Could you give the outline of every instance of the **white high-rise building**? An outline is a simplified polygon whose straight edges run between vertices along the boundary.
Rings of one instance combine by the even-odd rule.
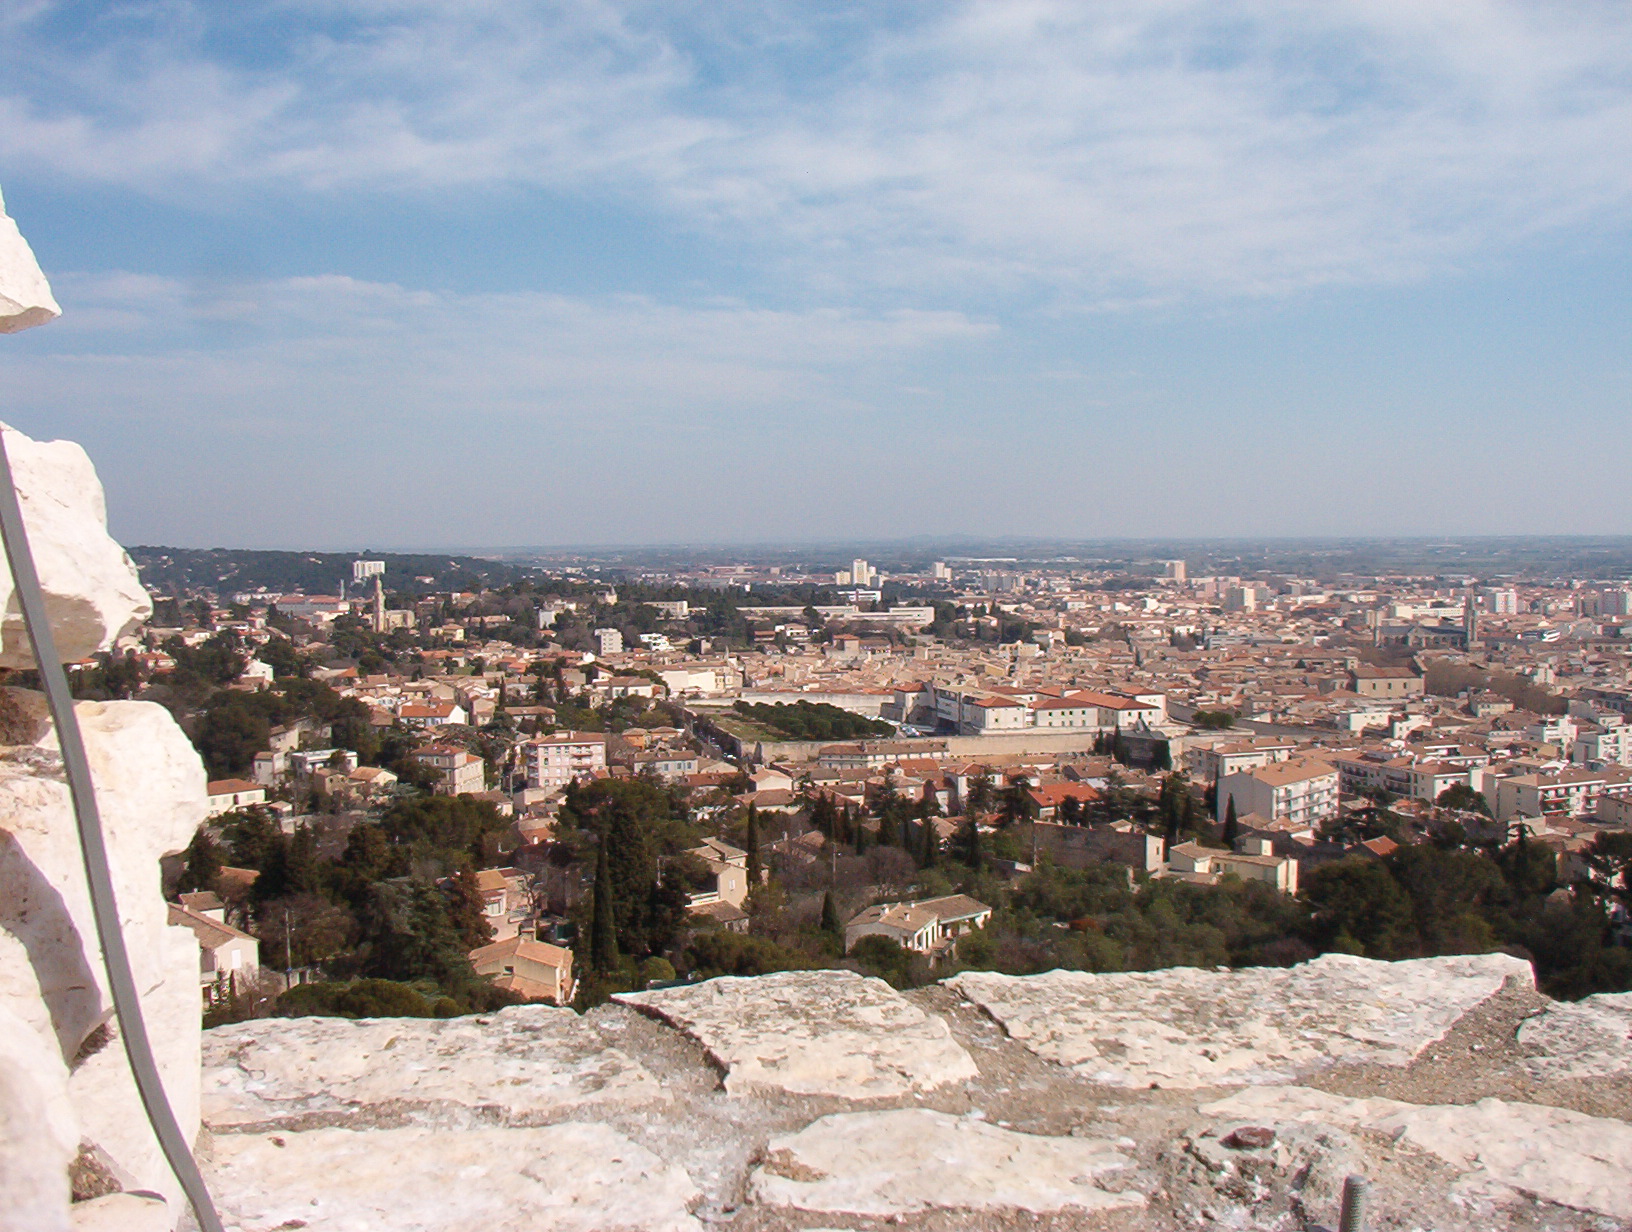
[[[865,586],[871,585],[874,571],[865,559],[859,558],[853,560],[850,572],[852,585]]]
[[[353,562],[352,571],[353,582],[357,584],[365,583],[368,579],[382,575],[386,570],[385,561],[360,559]]]
[[[624,649],[623,635],[620,630],[613,628],[594,629],[593,635],[596,639],[598,655],[605,656],[621,653]]]

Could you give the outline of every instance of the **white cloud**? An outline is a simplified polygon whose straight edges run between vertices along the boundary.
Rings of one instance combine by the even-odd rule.
[[[954,350],[985,345],[995,329],[955,313],[896,312],[870,316],[826,310],[782,312],[731,304],[675,305],[637,297],[581,299],[546,294],[448,295],[331,276],[218,286],[116,274],[58,280],[65,316],[8,355],[8,413],[24,430],[79,439],[98,462],[108,486],[116,531],[129,542],[195,540],[202,535],[242,544],[374,539],[558,541],[665,536],[677,524],[727,526],[750,515],[740,493],[769,481],[755,517],[778,501],[805,526],[826,507],[819,476],[871,424],[892,411],[902,373]],[[797,460],[803,485],[797,498],[777,493]]]
[[[1040,288],[1077,303],[1188,293],[1266,293],[1318,283],[1407,278],[1485,256],[1557,227],[1624,224],[1632,210],[1632,9],[1578,0],[1540,6],[1511,0],[1260,0],[1226,8],[1203,0],[972,0],[956,7],[815,9],[794,3],[679,10],[630,3],[376,3],[154,8],[156,22],[110,18],[68,52],[38,20],[12,39],[15,88],[0,103],[0,155],[13,163],[180,196],[244,189],[308,193],[520,185],[657,206],[685,226],[779,246],[790,271],[808,284]],[[259,40],[256,56],[228,56],[204,33],[223,10]]]

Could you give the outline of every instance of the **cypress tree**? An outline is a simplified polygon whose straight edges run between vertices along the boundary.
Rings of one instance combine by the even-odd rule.
[[[825,932],[841,937],[843,932],[842,925],[839,919],[835,902],[831,890],[824,894],[821,912],[820,928]]]
[[[1239,837],[1239,825],[1233,793],[1228,799],[1223,827],[1222,840],[1232,851]]]
[[[756,805],[750,804],[747,812],[745,842],[747,851],[746,858],[746,869],[750,895],[755,893],[761,885],[762,869],[759,848],[758,819]]]
[[[921,868],[933,868],[938,861],[940,844],[937,831],[932,819],[927,817],[922,820],[920,863]]]
[[[974,816],[970,815],[958,832],[957,845],[957,853],[959,860],[973,869],[979,869],[983,862],[982,846],[977,822]]]

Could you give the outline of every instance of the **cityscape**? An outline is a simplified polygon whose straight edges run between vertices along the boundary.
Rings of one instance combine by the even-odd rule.
[[[1260,565],[1324,554],[1318,572],[1199,572],[1186,557],[1141,557],[1107,544],[1066,555],[839,558],[684,562],[678,549],[550,561],[134,549],[159,598],[149,625],[76,674],[83,695],[153,697],[176,712],[206,760],[214,817],[188,854],[175,910],[223,953],[202,972],[209,1016],[218,1021],[360,992],[491,1009],[496,994],[586,1007],[657,981],[849,964],[907,987],[975,966],[1014,972],[1287,962],[1334,950],[1387,958],[1515,946],[1532,955],[1543,988],[1563,996],[1624,990],[1632,948],[1621,882],[1632,845],[1632,587],[1617,544],[1558,544],[1561,557],[1595,549],[1606,578],[1566,578],[1532,544],[1213,547],[1195,561]],[[610,850],[612,885],[639,887],[640,899],[596,916],[600,813],[610,808],[642,829],[631,851]],[[1485,574],[1425,564],[1367,574],[1344,566],[1408,546],[1424,559],[1482,553],[1502,567]],[[424,937],[381,939],[379,914],[408,892],[428,894],[438,920]],[[1487,878],[1469,902],[1428,903],[1418,878]],[[1148,918],[1158,907],[1192,923],[1152,938]],[[267,586],[305,572],[308,589]]]

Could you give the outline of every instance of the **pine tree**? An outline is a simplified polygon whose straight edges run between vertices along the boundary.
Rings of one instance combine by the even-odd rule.
[[[467,865],[456,872],[444,888],[449,923],[459,933],[461,943],[467,951],[489,944],[493,939],[493,929],[485,914],[484,904],[475,873]]]
[[[618,961],[617,928],[614,907],[614,896],[610,861],[604,836],[598,848],[592,909],[590,947],[590,965],[593,970],[603,973],[613,971]]]
[[[224,862],[219,847],[206,830],[201,828],[194,836],[186,851],[186,863],[178,888],[179,892],[200,891],[213,891]]]
[[[1240,830],[1234,797],[1232,793],[1227,802],[1225,818],[1223,823],[1222,840],[1226,846],[1233,850],[1239,837]]]

